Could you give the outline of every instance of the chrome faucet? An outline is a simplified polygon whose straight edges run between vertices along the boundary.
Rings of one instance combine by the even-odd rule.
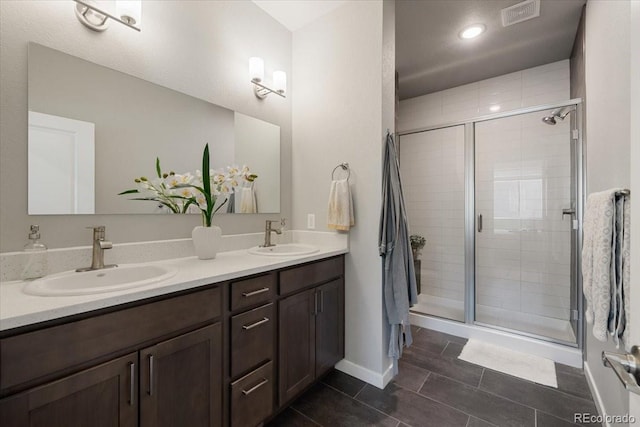
[[[286,225],[286,221],[283,217],[280,221],[270,220],[266,220],[265,229],[265,237],[264,244],[260,247],[271,247],[276,245],[271,243],[271,232],[275,232],[276,234],[281,235],[282,233],[282,228]],[[281,229],[272,228],[272,224],[276,223],[280,222],[281,226]]]
[[[93,239],[92,262],[91,267],[79,268],[75,271],[81,272],[117,267],[116,264],[104,265],[104,250],[110,249],[113,247],[112,242],[105,240],[105,226],[97,226],[93,227],[86,227],[93,230]]]

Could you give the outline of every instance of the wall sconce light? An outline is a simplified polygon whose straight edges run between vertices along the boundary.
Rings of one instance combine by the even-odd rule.
[[[140,25],[141,23],[141,0],[116,0],[115,5],[115,14],[112,14],[98,7],[93,0],[73,0],[76,2],[75,9],[76,16],[81,23],[87,27],[95,31],[103,31],[107,29],[109,24],[109,20],[113,20],[137,31],[141,31]]]
[[[258,57],[251,57],[249,60],[249,72],[251,81],[254,86],[254,94],[260,99],[264,99],[268,94],[273,93],[282,97],[286,98],[285,94],[286,90],[286,73],[283,71],[275,71],[273,74],[273,88],[266,86],[263,81],[264,79],[264,61]]]

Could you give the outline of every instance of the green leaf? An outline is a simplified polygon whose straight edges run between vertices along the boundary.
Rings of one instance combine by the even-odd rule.
[[[204,149],[202,163],[202,168],[203,190],[202,192],[206,199],[207,205],[206,212],[204,212],[204,216],[205,224],[208,228],[211,226],[212,217],[213,213],[213,207],[211,193],[210,170],[210,162],[209,147],[207,142]]]
[[[156,160],[156,170],[158,177],[158,178],[162,179],[162,175],[161,170],[159,157],[157,157]]]
[[[139,193],[139,190],[135,189],[129,189],[131,190],[127,190],[120,193],[117,194],[119,195],[123,195],[128,194]]]

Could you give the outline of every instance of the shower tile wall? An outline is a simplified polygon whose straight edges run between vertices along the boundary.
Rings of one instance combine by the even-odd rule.
[[[398,120],[398,130],[403,131],[422,128],[494,113],[507,111],[523,107],[566,101],[569,97],[569,80],[570,76],[569,59],[552,63],[445,90],[418,97],[400,101]]]

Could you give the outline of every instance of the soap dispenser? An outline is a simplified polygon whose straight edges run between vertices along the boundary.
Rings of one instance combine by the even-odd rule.
[[[48,266],[47,257],[47,248],[40,240],[39,225],[31,225],[29,237],[28,236],[29,242],[25,245],[24,250],[26,257],[26,262],[21,277],[24,280],[40,278],[46,275]]]

